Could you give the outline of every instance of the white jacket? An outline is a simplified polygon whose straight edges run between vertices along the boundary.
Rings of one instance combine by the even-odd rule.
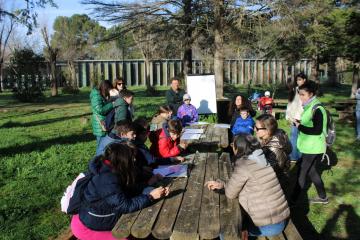
[[[295,94],[293,101],[288,103],[286,111],[286,117],[285,115],[286,120],[291,121],[295,121],[295,119],[300,120],[302,112],[303,112],[302,102],[301,102],[298,91],[298,87],[296,87]]]

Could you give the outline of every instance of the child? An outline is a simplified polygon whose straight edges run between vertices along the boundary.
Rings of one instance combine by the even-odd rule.
[[[259,105],[259,111],[260,109],[263,113],[267,113],[271,114],[274,103],[273,99],[270,96],[270,91],[265,91],[265,96],[260,98]]]
[[[189,123],[197,122],[199,118],[198,115],[197,109],[189,102],[191,102],[191,98],[189,94],[184,94],[183,97],[183,102],[184,102],[178,109],[177,114],[178,120],[179,118],[182,122],[182,125],[185,126]]]
[[[178,120],[171,120],[167,123],[169,124],[164,124],[159,135],[159,137],[158,141],[153,141],[150,150],[153,155],[157,157],[160,157],[165,158],[178,156],[186,147],[186,143],[180,143],[180,137],[182,130],[182,126],[180,121]]]
[[[240,116],[236,119],[235,123],[232,127],[231,129],[232,133],[234,136],[239,134],[242,133],[251,134],[251,136],[254,132],[254,127],[255,123],[251,116],[250,115],[249,109],[246,107],[244,106],[240,108]]]
[[[152,118],[150,127],[150,131],[156,131],[162,129],[163,124],[170,120],[172,115],[172,111],[170,107],[171,106],[166,105],[164,106],[160,106],[160,107],[154,117]]]
[[[133,110],[132,105],[134,94],[132,91],[125,89],[121,91],[122,97],[118,98],[115,102],[115,104],[118,106],[115,108],[115,112],[114,121],[115,123],[122,120],[128,120],[132,121],[133,115]]]
[[[285,229],[286,221],[289,218],[290,212],[288,205],[282,190],[275,173],[271,166],[268,164],[260,145],[255,136],[242,134],[235,137],[232,146],[236,160],[234,170],[230,179],[226,183],[221,180],[209,181],[206,184],[209,190],[221,189],[225,189],[225,194],[227,198],[232,199],[238,198],[239,203],[249,216],[251,220],[247,227],[250,236],[274,236],[279,234]]]
[[[134,150],[122,143],[112,143],[106,149],[104,155],[100,155],[90,162],[89,166],[89,170],[93,175],[90,183],[85,187],[83,199],[79,214],[73,215],[71,222],[71,230],[77,239],[106,239],[104,240],[116,239],[112,236],[111,231],[120,217],[124,214],[131,213],[149,206],[153,201],[169,194],[169,188],[159,187],[151,190],[149,194],[141,194],[142,189],[138,192],[133,190],[137,188],[136,168],[133,160],[135,156]]]
[[[136,136],[135,130],[130,121],[126,120],[118,121],[114,129],[108,135],[103,138],[102,138],[96,151],[96,156],[103,154],[105,150],[105,149],[110,143],[117,142],[117,143],[129,141],[134,141]]]
[[[136,159],[144,164],[144,165],[152,167],[157,167],[157,165],[168,165],[173,164],[180,161],[180,162],[184,161],[184,158],[179,156],[178,157],[164,158],[160,158],[156,157],[151,154],[149,149],[145,144],[146,141],[148,137],[149,131],[149,125],[145,118],[138,118],[133,122],[134,130],[135,128],[136,137],[134,143],[137,149],[137,154]]]

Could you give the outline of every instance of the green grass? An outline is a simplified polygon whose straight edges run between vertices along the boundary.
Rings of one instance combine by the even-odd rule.
[[[95,138],[91,132],[89,97],[89,89],[82,89],[79,95],[63,95],[53,98],[47,97],[45,103],[20,103],[13,99],[10,92],[0,94],[0,239],[45,239],[56,236],[60,231],[68,226],[69,220],[68,216],[60,212],[60,199],[65,188],[79,172],[85,169],[89,160],[95,152]],[[330,200],[329,204],[325,206],[309,206],[307,217],[316,232],[326,239],[356,239],[360,234],[360,200],[359,196],[360,188],[359,162],[360,156],[359,143],[354,142],[354,129],[351,124],[337,124],[338,137],[333,149],[338,158],[338,163],[332,170],[332,174],[324,172],[323,177]],[[164,103],[165,88],[161,88],[157,97],[147,97],[143,88],[132,88],[135,92],[135,108],[137,116],[151,117],[160,105]],[[336,97],[346,98],[350,92],[350,86],[345,86],[340,89],[325,88],[322,100],[329,103]],[[246,89],[238,86],[226,92],[226,96],[231,96],[238,92],[246,93]],[[288,131],[288,126],[285,120],[279,120],[280,126]],[[311,197],[316,194],[312,186],[307,194]],[[280,98],[286,98],[286,92],[278,90]]]

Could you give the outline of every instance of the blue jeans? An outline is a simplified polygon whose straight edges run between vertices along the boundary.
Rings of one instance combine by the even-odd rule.
[[[248,229],[249,235],[250,236],[268,236],[268,237],[277,235],[281,233],[284,229],[286,224],[286,220],[283,221],[279,223],[262,226],[256,226],[250,221]]]
[[[292,147],[292,151],[290,155],[290,160],[293,160],[298,161],[301,156],[301,154],[298,149],[297,146],[298,131],[297,127],[292,125],[291,127],[290,140]]]
[[[360,110],[356,110],[356,130],[357,138],[360,139]]]
[[[103,138],[106,136],[96,136],[96,157],[98,154],[99,146],[102,139]]]

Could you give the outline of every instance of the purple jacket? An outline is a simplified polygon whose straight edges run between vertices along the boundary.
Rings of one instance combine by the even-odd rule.
[[[177,117],[182,120],[183,125],[186,125],[186,123],[193,122],[197,122],[199,118],[198,115],[197,109],[191,104],[188,105],[184,103],[178,109],[177,113]]]

